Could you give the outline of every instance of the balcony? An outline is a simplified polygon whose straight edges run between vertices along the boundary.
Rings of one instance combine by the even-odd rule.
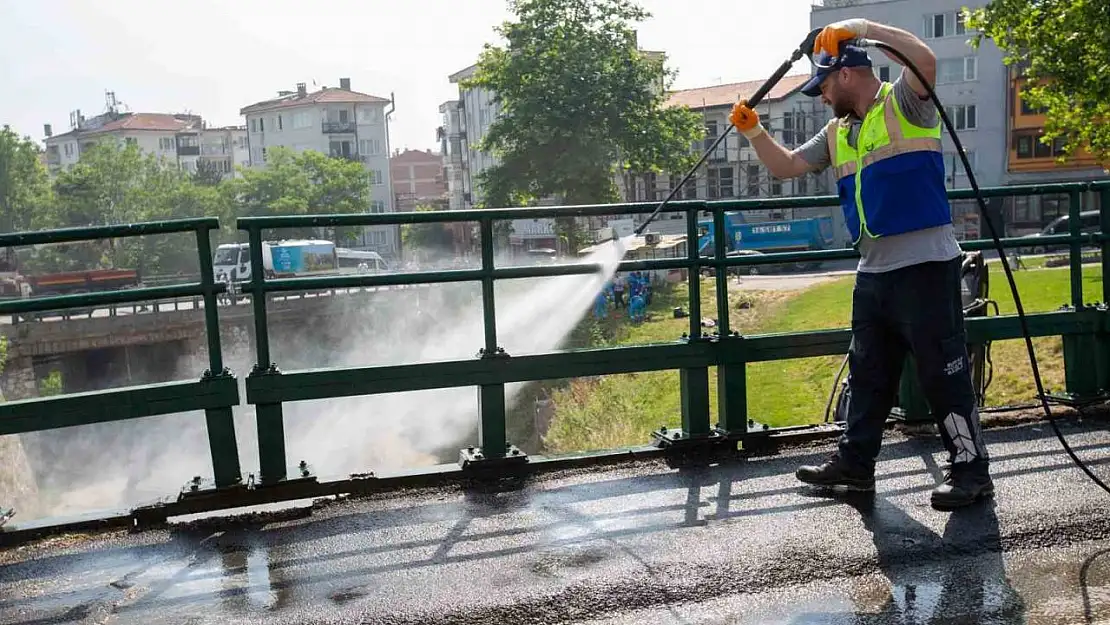
[[[356,123],[353,121],[322,121],[322,132],[325,134],[353,134],[356,130]]]

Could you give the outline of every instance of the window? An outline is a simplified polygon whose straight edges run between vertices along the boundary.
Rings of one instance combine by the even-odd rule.
[[[808,195],[808,175],[803,175],[795,178],[795,195]]]
[[[946,113],[954,126],[958,130],[964,130],[975,129],[977,126],[977,112],[976,105],[955,105],[946,107]]]
[[[372,185],[380,185],[384,184],[383,174],[381,170],[370,170],[369,174]]]
[[[199,147],[199,138],[195,135],[182,135],[177,137],[177,143],[179,147]]]
[[[125,144],[128,145],[137,145],[137,139],[133,137],[126,137],[125,140]]]
[[[751,196],[759,196],[759,166],[755,164],[749,164],[746,168],[746,176],[747,180],[746,189],[746,195]]]
[[[381,141],[378,139],[359,139],[359,154],[366,156],[377,156],[382,154],[382,150]]]
[[[267,150],[266,146],[261,148],[261,153],[262,161],[265,162],[266,158]]]
[[[877,78],[881,81],[886,82],[890,82],[890,69],[891,69],[889,65],[875,65],[874,68],[874,72]]]
[[[264,118],[258,118],[258,124],[260,133],[261,132],[265,132],[264,123]]]
[[[1019,96],[1021,112],[1022,115],[1038,115],[1047,113],[1047,107],[1042,107],[1034,108],[1030,106],[1024,97]]]
[[[276,116],[276,130],[280,132],[283,128],[283,121],[282,114],[281,116],[280,114]]]
[[[349,157],[353,156],[352,149],[352,145],[350,141],[330,141],[329,148],[330,156],[335,157]]]
[[[1062,137],[1058,137],[1053,140],[1052,149],[1052,154],[1054,157],[1063,156],[1065,153],[1064,148],[1066,143],[1066,139]]]
[[[938,63],[936,84],[944,84],[976,80],[977,76],[977,57],[972,56],[949,59],[941,59]]]
[[[370,244],[376,246],[387,246],[389,241],[389,236],[387,232],[379,230],[375,230],[368,233]]]
[[[64,152],[66,157],[72,157],[76,151],[76,143],[67,143],[63,146],[64,148]]]
[[[292,114],[291,121],[291,125],[292,129],[302,129],[309,128],[313,125],[311,111],[301,111]]]
[[[782,183],[780,179],[774,178],[776,179],[772,179],[771,186],[771,196],[778,196],[782,195]]]
[[[378,200],[372,200],[370,203],[370,213],[385,213],[385,202]]]
[[[381,112],[378,108],[370,106],[365,106],[357,108],[357,118],[359,124],[375,124],[381,122]]]
[[[1018,137],[1017,138],[1016,147],[1017,159],[1023,159],[1032,158],[1033,154],[1033,137],[1028,135],[1023,135]]]
[[[250,120],[250,128],[251,132],[257,132],[257,121],[259,121],[255,118]]]
[[[924,16],[923,27],[923,34],[925,38],[940,38],[965,34],[967,31],[965,22],[961,11],[952,11],[952,12],[928,14]]]

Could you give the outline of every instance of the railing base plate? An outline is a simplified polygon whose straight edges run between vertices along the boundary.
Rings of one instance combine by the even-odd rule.
[[[510,466],[520,466],[529,463],[528,455],[514,445],[508,445],[506,455],[502,457],[487,457],[479,447],[470,447],[460,450],[459,459],[459,466],[465,470],[495,470]]]
[[[660,428],[650,433],[657,447],[666,449],[685,450],[698,447],[717,446],[727,440],[717,431],[711,430],[707,433],[698,435],[691,435],[681,429]]]
[[[1110,392],[1103,391],[1099,393],[1087,395],[1085,394],[1061,393],[1049,393],[1044,396],[1046,400],[1050,403],[1062,405],[1072,408],[1083,408],[1091,405],[1110,401]]]

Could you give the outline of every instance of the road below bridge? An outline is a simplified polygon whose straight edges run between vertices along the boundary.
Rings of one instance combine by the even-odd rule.
[[[889,434],[879,467],[877,492],[873,497],[835,498],[796,483],[792,473],[799,463],[817,461],[833,448],[827,443],[781,451],[776,455],[701,469],[672,469],[657,459],[549,473],[506,492],[429,488],[332,503],[282,517],[228,523],[207,521],[142,532],[57,537],[0,551],[0,622],[26,625],[46,623],[305,623],[460,624],[509,623],[704,624],[733,623],[1096,623],[1110,620],[1110,498],[1074,467],[1044,423],[988,429],[997,493],[995,499],[952,514],[934,511],[927,502],[943,461],[939,441]],[[1071,446],[1099,473],[1108,473],[1110,434],[1101,422],[1065,425]]]

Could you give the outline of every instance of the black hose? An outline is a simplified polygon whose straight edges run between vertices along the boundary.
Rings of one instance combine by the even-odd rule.
[[[987,208],[962,145],[954,128],[932,86],[915,65],[901,52],[882,42],[864,39],[858,41],[859,45],[876,47],[897,58],[906,67],[910,69],[927,91],[946,127],[960,157],[977,201],[981,213],[986,222],[1006,275],[1012,293],[1035,382],[1038,397],[1046,418],[1050,423],[1061,444],[1076,465],[1085,472],[1087,476],[1106,492],[1110,493],[1110,488],[1099,479],[1076,455],[1063,436],[1052,413],[1044,390],[1030,333],[1015,281],[1003,247]]]

